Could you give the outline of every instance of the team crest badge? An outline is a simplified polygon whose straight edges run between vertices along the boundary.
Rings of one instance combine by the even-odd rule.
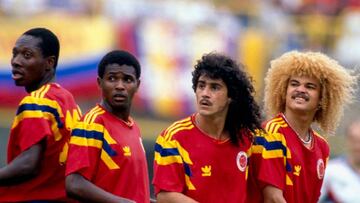
[[[238,168],[241,172],[244,172],[246,168],[248,160],[247,154],[243,151],[240,151],[237,155],[236,159],[236,163]]]
[[[322,159],[318,159],[317,164],[317,174],[319,179],[323,179],[325,171],[325,167],[324,162]]]

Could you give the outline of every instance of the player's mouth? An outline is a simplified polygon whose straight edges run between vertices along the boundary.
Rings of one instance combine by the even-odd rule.
[[[310,97],[309,99],[309,96],[303,93],[297,93],[293,95],[292,94],[291,98],[297,101],[307,101],[305,102],[309,101]]]
[[[24,77],[24,73],[18,70],[14,69],[12,71],[12,79],[15,80],[20,80]]]
[[[117,102],[121,102],[126,100],[127,99],[126,95],[122,94],[114,94],[113,96],[113,100]]]
[[[202,106],[211,106],[212,104],[209,100],[205,99],[201,99],[203,100],[200,100],[199,104]]]

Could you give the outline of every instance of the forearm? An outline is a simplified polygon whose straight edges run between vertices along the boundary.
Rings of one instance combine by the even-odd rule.
[[[280,189],[273,186],[267,185],[263,190],[264,199],[264,203],[286,203],[286,201],[283,195],[283,191]]]
[[[12,185],[20,183],[25,181],[36,176],[38,174],[39,170],[43,147],[41,143],[40,143],[33,146],[27,150],[23,152],[17,157],[7,165],[2,168],[0,168],[0,185]]]
[[[14,167],[12,166],[14,165],[10,164],[0,169],[0,185],[4,186],[5,185],[12,185],[17,184],[32,178],[32,177],[36,176],[36,173],[33,173],[33,171],[26,169],[22,170],[22,167]]]
[[[198,202],[189,197],[181,193],[175,192],[167,192],[163,191],[157,194],[157,203],[196,203]]]
[[[66,177],[66,191],[68,196],[83,202],[102,203],[102,202],[113,203],[134,203],[134,201],[124,198],[117,196],[106,191],[92,183],[83,177],[79,174],[71,174]]]

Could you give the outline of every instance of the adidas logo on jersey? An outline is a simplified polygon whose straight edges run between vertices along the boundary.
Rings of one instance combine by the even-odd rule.
[[[126,147],[123,147],[124,156],[131,156],[131,150],[129,146],[124,146]]]
[[[202,175],[203,176],[211,176],[211,165],[207,165],[203,167],[201,167]]]

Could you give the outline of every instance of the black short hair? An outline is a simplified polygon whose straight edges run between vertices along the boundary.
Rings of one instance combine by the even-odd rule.
[[[53,56],[55,56],[54,69],[56,69],[58,61],[60,49],[60,45],[59,41],[57,37],[54,33],[49,30],[45,28],[33,28],[22,34],[24,35],[28,35],[37,38],[41,39],[41,40],[38,46],[41,50],[44,57]]]
[[[261,117],[260,108],[254,98],[255,91],[252,84],[252,80],[246,73],[242,64],[235,63],[236,61],[225,55],[217,53],[209,53],[202,56],[201,60],[198,60],[195,69],[192,73],[192,86],[194,91],[196,91],[199,77],[204,75],[213,79],[221,79],[226,84],[228,91],[228,97],[231,98],[231,102],[229,106],[228,112],[225,123],[225,129],[229,132],[232,143],[237,144],[239,139],[243,141],[243,131],[245,136],[248,136],[249,132],[255,133],[256,131],[261,129]],[[251,135],[249,139],[253,139]]]
[[[98,76],[102,79],[105,71],[105,67],[110,64],[126,65],[133,66],[135,69],[136,74],[136,78],[139,79],[141,74],[141,67],[139,62],[135,56],[128,52],[123,50],[114,50],[108,53],[103,57],[98,65]]]

